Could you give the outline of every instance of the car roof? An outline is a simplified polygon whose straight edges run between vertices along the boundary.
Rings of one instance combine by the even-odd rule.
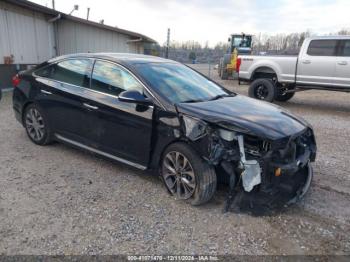
[[[329,36],[315,36],[309,37],[306,39],[311,40],[350,40],[350,35],[331,35]]]
[[[74,58],[80,58],[84,57],[89,58],[98,58],[105,59],[125,64],[129,64],[150,63],[177,63],[175,61],[159,57],[148,55],[137,54],[125,53],[75,53],[77,54],[73,54],[65,55],[53,58],[48,61],[50,63],[65,59]]]

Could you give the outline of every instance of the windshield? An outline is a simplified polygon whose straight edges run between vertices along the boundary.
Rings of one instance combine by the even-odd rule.
[[[138,72],[147,83],[151,86],[153,90],[173,104],[185,102],[197,102],[206,101],[219,98],[224,96],[228,96],[231,94],[213,82],[207,79],[193,70],[182,64],[168,63],[145,63],[141,64],[137,64],[136,67]]]
[[[232,45],[233,47],[237,47],[250,48],[251,46],[251,37],[249,36],[245,36],[244,38],[241,36],[232,36]]]

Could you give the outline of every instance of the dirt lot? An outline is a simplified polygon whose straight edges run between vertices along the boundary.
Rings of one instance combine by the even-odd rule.
[[[0,104],[0,254],[182,254],[350,254],[350,94],[315,91],[300,92],[290,102],[280,105],[302,116],[314,126],[318,145],[317,161],[314,165],[315,177],[311,190],[304,200],[281,214],[265,217],[254,217],[244,214],[222,213],[225,189],[220,189],[212,203],[196,208],[180,201],[175,201],[165,190],[159,179],[120,164],[116,164],[58,143],[47,147],[36,146],[27,138],[24,130],[13,116],[11,105],[11,93],[6,93]],[[221,82],[228,88],[242,94],[247,94],[247,86],[238,86],[237,82],[230,80]],[[206,74],[208,66],[196,66]]]

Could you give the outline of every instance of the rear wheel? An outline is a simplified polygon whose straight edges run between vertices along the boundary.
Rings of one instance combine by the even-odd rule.
[[[167,188],[172,195],[176,196],[176,198],[188,201],[193,205],[200,205],[210,200],[216,191],[217,181],[215,170],[202,159],[185,143],[176,143],[169,146],[164,153],[161,165],[161,174],[164,182]]]
[[[276,96],[276,88],[274,83],[273,80],[269,79],[256,79],[256,80],[252,82],[249,88],[249,96],[256,99],[263,100],[269,102],[273,102]]]
[[[278,91],[277,96],[276,94],[275,100],[282,102],[285,102],[291,99],[295,94],[295,92],[286,93],[286,91],[293,90],[290,88],[280,88]]]
[[[35,144],[41,145],[45,145],[50,143],[51,141],[51,135],[47,120],[41,108],[34,104],[30,104],[32,105],[27,106],[24,113],[23,120],[24,125],[28,136]]]
[[[222,70],[221,79],[223,80],[227,80],[228,78],[228,73],[226,67],[226,66],[225,64]]]

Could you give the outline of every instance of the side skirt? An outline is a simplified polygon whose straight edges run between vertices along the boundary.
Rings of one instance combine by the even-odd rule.
[[[148,168],[146,167],[133,162],[115,156],[105,152],[99,150],[80,143],[64,137],[58,134],[55,134],[55,137],[59,140],[78,147],[97,154],[117,161],[134,167],[141,170],[145,170]]]

